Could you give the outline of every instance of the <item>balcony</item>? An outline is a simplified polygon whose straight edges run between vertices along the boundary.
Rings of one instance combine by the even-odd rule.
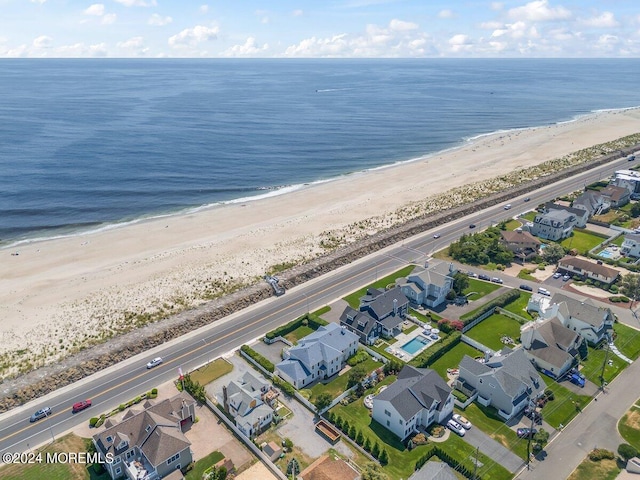
[[[125,462],[125,469],[127,476],[130,480],[155,480],[160,478],[154,468],[148,463],[144,457],[138,457],[138,458],[129,462]]]

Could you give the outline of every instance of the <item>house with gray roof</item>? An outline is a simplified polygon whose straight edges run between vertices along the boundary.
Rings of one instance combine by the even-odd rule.
[[[275,373],[298,389],[302,388],[316,380],[330,377],[338,373],[344,366],[348,358],[356,353],[359,343],[359,336],[334,323],[330,323],[301,339],[296,346],[286,349],[283,354],[284,360],[275,366]]]
[[[521,342],[527,356],[537,368],[554,378],[560,378],[576,364],[581,350],[586,354],[586,345],[582,336],[575,331],[563,325],[559,318],[553,317],[546,319],[540,319],[527,323],[521,327]]]
[[[402,332],[401,325],[408,311],[409,301],[400,288],[395,287],[388,290],[371,288],[367,290],[367,294],[360,299],[360,312],[366,313],[379,324],[380,333],[384,336],[391,338]]]
[[[534,219],[533,224],[530,228],[531,233],[539,238],[557,241],[569,237],[577,223],[577,219],[576,215],[561,209],[552,209],[544,213],[538,213]]]
[[[372,418],[403,440],[421,428],[426,428],[434,422],[443,422],[453,411],[454,400],[453,402],[452,390],[436,371],[429,369],[421,369],[405,365],[398,375],[397,380],[373,398]]]
[[[544,212],[549,213],[555,211],[563,211],[567,213],[575,216],[575,226],[581,228],[585,228],[587,223],[589,219],[589,215],[586,211],[566,205],[555,203],[549,202],[544,205]]]
[[[366,312],[359,311],[349,306],[347,306],[340,316],[340,325],[346,328],[351,332],[358,335],[360,342],[366,345],[371,345],[375,343],[381,335],[382,327],[380,323]]]
[[[640,258],[640,234],[633,234],[629,233],[624,235],[624,240],[621,246],[621,253],[628,257]]]
[[[408,480],[457,480],[459,478],[451,467],[442,461],[429,460],[418,470],[411,475]]]
[[[264,379],[248,371],[237,381],[231,381],[228,386],[223,386],[223,399],[224,407],[234,419],[236,425],[247,437],[252,438],[258,434],[270,424],[273,419],[273,409],[265,403],[265,397],[271,388],[271,384]]]
[[[452,263],[446,262],[425,263],[425,267],[421,269],[415,269],[408,277],[397,279],[396,284],[413,305],[434,308],[445,302],[446,296],[453,287],[454,277],[457,270]]]
[[[512,350],[506,347],[483,361],[476,360],[466,355],[459,364],[459,376],[455,387],[470,395],[477,393],[477,401],[482,405],[495,407],[502,418],[509,420],[522,411],[531,399],[535,399],[542,395],[546,385],[522,348]]]
[[[102,464],[112,479],[127,478],[133,480],[162,478],[187,467],[194,459],[190,448],[191,444],[184,434],[183,429],[195,421],[195,401],[186,391],[179,394],[156,404],[147,401],[144,405],[145,409],[141,411],[129,410],[123,417],[122,421],[93,436],[92,440],[98,452],[104,456],[108,454],[114,458],[113,462]]]
[[[611,309],[597,306],[590,298],[580,300],[561,294],[556,294],[552,297],[550,305],[547,309],[540,312],[542,318],[550,318],[557,317],[562,323],[566,327],[581,335],[589,344],[595,345],[607,339],[608,334],[612,331],[615,317]]]
[[[630,202],[630,194],[629,190],[623,187],[613,185],[609,185],[600,191],[600,195],[608,201],[612,207],[620,208]]]
[[[588,217],[605,213],[609,210],[611,206],[610,202],[597,191],[593,190],[587,190],[573,200],[571,208],[583,210],[587,212]]]
[[[568,255],[558,261],[558,270],[564,273],[568,273],[575,277],[583,279],[590,279],[610,286],[618,277],[620,273],[617,269],[592,261],[574,256]]]
[[[501,231],[500,234],[501,235],[500,242],[505,248],[514,253],[515,259],[523,262],[537,256],[541,244],[540,240],[528,232],[518,229],[514,231]]]

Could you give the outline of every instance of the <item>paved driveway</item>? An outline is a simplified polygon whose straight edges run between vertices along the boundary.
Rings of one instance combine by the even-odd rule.
[[[249,365],[249,363],[237,354],[234,354],[233,356],[225,358],[233,365],[233,370],[227,374],[206,385],[205,389],[207,393],[211,398],[215,398],[219,404],[223,404],[222,387],[228,385],[231,381],[240,379],[246,371],[250,371],[257,376],[259,376],[258,372]]]
[[[481,452],[513,473],[515,473],[524,463],[522,459],[499,443],[481,430],[474,426],[465,433],[464,440],[475,447],[479,447]]]

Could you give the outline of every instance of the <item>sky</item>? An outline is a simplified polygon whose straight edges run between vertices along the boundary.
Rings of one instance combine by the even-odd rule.
[[[547,57],[574,58],[621,58],[640,57],[640,0],[511,0],[501,1],[445,0],[211,0],[207,2],[187,0],[0,0],[0,57],[12,57],[211,58],[237,57],[256,58],[523,58]]]

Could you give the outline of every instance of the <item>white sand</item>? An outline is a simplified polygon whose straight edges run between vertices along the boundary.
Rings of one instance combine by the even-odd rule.
[[[0,250],[0,354],[11,355],[15,361],[46,352],[51,359],[92,336],[98,338],[126,325],[125,312],[142,313],[200,304],[212,281],[220,281],[218,287],[262,276],[270,265],[315,256],[323,251],[319,241],[337,237],[374,232],[398,221],[397,209],[469,183],[481,181],[557,158],[578,150],[640,132],[640,109],[618,112],[598,113],[569,123],[484,137],[453,151],[397,166],[349,176],[330,182],[310,186],[292,193],[251,202],[217,207],[195,213],[157,219],[93,234],[27,244]],[[21,357],[14,354],[20,349],[29,350]],[[361,230],[352,226],[366,219]]]

